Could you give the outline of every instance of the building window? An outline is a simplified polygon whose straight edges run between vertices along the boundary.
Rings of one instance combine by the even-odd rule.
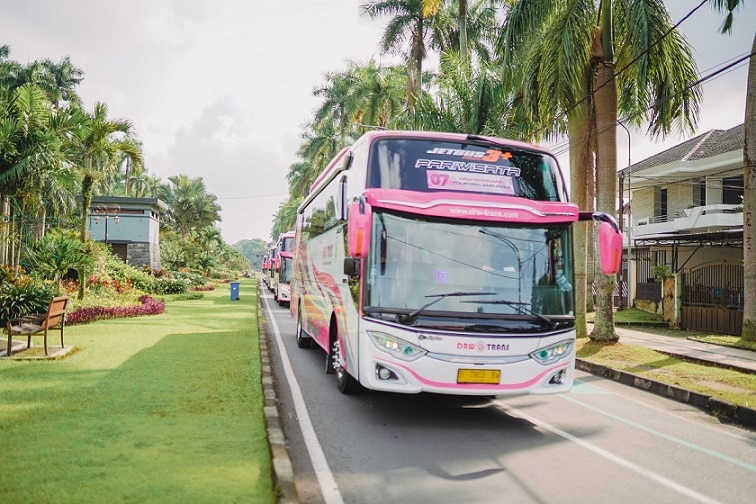
[[[722,178],[722,203],[725,204],[739,205],[743,203],[744,185],[744,179],[742,175],[736,177]]]
[[[706,179],[699,179],[694,183],[693,204],[695,206],[706,206]]]
[[[655,213],[655,217],[667,217],[667,188],[657,188],[655,195],[655,203],[654,207]]]

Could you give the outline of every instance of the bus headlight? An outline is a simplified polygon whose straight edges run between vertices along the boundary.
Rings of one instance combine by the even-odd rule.
[[[379,332],[371,331],[366,331],[373,343],[378,349],[395,357],[401,360],[408,361],[413,361],[427,353],[425,350],[400,338]]]
[[[541,364],[546,365],[550,364],[570,355],[574,343],[570,340],[565,340],[537,350],[529,354],[529,356]]]

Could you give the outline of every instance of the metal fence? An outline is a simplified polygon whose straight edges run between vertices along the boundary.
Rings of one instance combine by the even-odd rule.
[[[681,324],[682,328],[739,335],[741,331],[745,296],[743,263],[739,262],[719,262],[702,264],[681,274]]]

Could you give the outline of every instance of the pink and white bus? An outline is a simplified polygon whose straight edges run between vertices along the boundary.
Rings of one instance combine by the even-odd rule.
[[[290,309],[295,321],[298,347],[318,346],[326,352],[326,372],[336,374],[338,389],[347,394],[366,389],[407,393],[427,392],[470,395],[543,394],[567,392],[572,386],[575,357],[573,226],[578,220],[603,220],[599,231],[602,265],[606,273],[617,272],[621,255],[621,237],[612,216],[582,211],[570,203],[557,160],[543,148],[516,141],[462,134],[374,130],[337,154],[315,183],[298,210]]]

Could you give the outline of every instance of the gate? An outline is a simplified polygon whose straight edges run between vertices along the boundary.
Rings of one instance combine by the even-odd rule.
[[[681,327],[687,329],[735,335],[741,335],[744,304],[744,270],[742,261],[738,263],[728,262],[706,263],[695,267],[681,274]]]

